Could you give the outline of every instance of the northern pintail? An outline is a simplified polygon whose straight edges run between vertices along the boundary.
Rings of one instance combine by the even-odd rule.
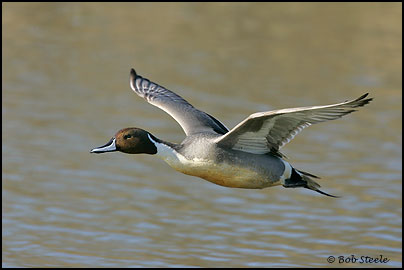
[[[279,150],[303,129],[313,124],[339,118],[370,102],[373,98],[366,98],[368,94],[363,95],[357,99],[331,105],[293,108],[254,113],[230,130],[222,123],[209,114],[197,109],[177,94],[137,74],[134,69],[130,71],[130,86],[135,93],[151,104],[163,110],[173,117],[181,126],[187,136],[181,144],[167,142],[159,139],[150,133],[140,128],[126,128],[119,130],[111,140],[103,146],[92,149],[90,153],[100,153],[118,151],[130,154],[139,154],[144,153],[158,156],[176,170],[185,174],[199,177],[219,185],[227,187],[251,189],[259,189],[279,185],[289,188],[303,187],[331,197],[338,197],[319,190],[320,185],[312,179],[318,176],[293,168],[288,162],[284,160],[285,156]]]

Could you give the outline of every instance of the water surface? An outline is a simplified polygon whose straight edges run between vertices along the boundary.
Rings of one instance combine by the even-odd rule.
[[[101,3],[4,3],[3,7],[2,156],[3,215],[2,258],[4,267],[334,267],[402,267],[402,91],[402,52],[401,3],[298,4],[294,3]],[[340,199],[329,198],[307,190],[276,187],[260,190],[228,189],[175,171],[162,161],[152,156],[115,153],[92,155],[88,151],[107,142],[118,129],[131,126],[140,127],[167,141],[179,142],[185,137],[178,124],[168,115],[137,97],[129,88],[128,77],[131,66],[140,74],[175,91],[197,107],[218,118],[231,128],[253,112],[291,107],[330,104],[358,97],[367,91],[375,99],[371,104],[340,120],[316,125],[306,129],[282,150],[296,168],[321,176],[320,184],[325,192],[344,196]],[[365,264],[339,263],[338,256],[388,257],[388,263]],[[333,264],[326,261],[330,255],[338,259]]]

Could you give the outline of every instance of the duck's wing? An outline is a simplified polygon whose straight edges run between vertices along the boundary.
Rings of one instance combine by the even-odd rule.
[[[227,147],[236,150],[258,154],[265,154],[269,152],[278,156],[283,156],[278,150],[291,140],[303,129],[313,124],[330,120],[337,119],[356,110],[354,108],[363,106],[371,101],[373,98],[366,98],[369,94],[365,94],[357,99],[336,104],[331,105],[293,108],[264,112],[255,113],[251,115],[224,135],[216,139],[216,143],[221,146]]]
[[[131,68],[130,79],[130,85],[133,91],[138,95],[143,98],[149,103],[163,110],[173,117],[180,125],[184,131],[186,135],[202,132],[210,132],[220,134],[224,134],[228,132],[228,129],[219,121],[210,115],[197,109],[180,96],[169,90],[151,81],[136,74],[135,70]]]

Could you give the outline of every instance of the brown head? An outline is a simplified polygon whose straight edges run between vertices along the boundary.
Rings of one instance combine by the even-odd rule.
[[[92,153],[101,153],[119,151],[124,153],[133,154],[139,154],[143,153],[148,154],[157,154],[157,148],[150,138],[156,142],[160,141],[151,134],[143,129],[135,128],[125,128],[118,131],[112,139],[106,144],[102,146],[95,148],[90,151]]]

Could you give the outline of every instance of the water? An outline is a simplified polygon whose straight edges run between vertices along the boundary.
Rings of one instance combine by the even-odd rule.
[[[402,134],[401,3],[298,4],[294,3],[118,3],[4,3],[3,8],[3,114],[2,183],[3,267],[314,267],[335,266],[402,267]],[[129,89],[128,78],[131,66],[139,73],[175,91],[196,106],[214,116],[231,128],[253,112],[291,107],[330,104],[357,97],[366,92],[376,99],[371,104],[340,120],[316,125],[306,129],[282,149],[296,168],[321,176],[320,184],[325,192],[344,196],[340,199],[329,198],[307,190],[276,187],[260,190],[228,189],[175,171],[162,161],[152,156],[115,153],[92,155],[88,150],[106,143],[120,127],[138,126],[167,141],[180,142],[184,136],[182,130],[170,116],[140,99]],[[388,263],[339,263],[338,256],[353,256],[387,257]],[[337,258],[333,264],[326,261],[329,255]]]

